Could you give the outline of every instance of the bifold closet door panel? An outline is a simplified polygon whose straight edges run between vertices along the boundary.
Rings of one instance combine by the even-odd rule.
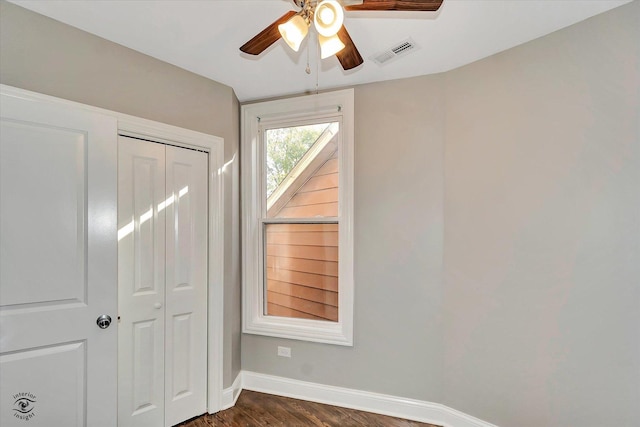
[[[165,364],[166,426],[171,426],[206,411],[207,363],[207,279],[208,223],[207,212],[208,188],[207,184],[208,166],[208,154],[198,151],[166,146],[166,193],[167,197],[166,218],[166,356]]]
[[[124,137],[119,137],[118,208],[118,302],[120,318],[118,322],[119,339],[118,362],[118,427],[156,427],[164,425],[165,417],[164,392],[165,370],[165,214],[168,201],[165,190],[165,145]]]

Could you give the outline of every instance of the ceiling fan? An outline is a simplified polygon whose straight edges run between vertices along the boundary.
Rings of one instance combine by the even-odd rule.
[[[312,25],[318,33],[318,39],[320,46],[322,59],[335,54],[345,71],[354,68],[365,62],[343,24],[345,11],[437,11],[444,0],[303,0],[292,0],[300,10],[287,12],[246,43],[240,47],[240,51],[257,56],[282,37],[293,50],[297,51]]]

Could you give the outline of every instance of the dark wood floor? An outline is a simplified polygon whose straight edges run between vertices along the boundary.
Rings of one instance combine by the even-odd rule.
[[[234,407],[213,415],[205,415],[178,425],[182,427],[247,427],[278,426],[288,427],[303,426],[340,427],[362,426],[373,427],[437,427],[430,424],[422,423],[349,409],[260,393],[244,390],[240,395]]]

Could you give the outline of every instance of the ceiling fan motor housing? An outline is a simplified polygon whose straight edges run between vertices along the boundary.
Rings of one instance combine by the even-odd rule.
[[[325,37],[330,37],[337,34],[344,21],[344,12],[342,7],[336,0],[324,0],[317,4],[314,10],[314,25],[319,34]]]

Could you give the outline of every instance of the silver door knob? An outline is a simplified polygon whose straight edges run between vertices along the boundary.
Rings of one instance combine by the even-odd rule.
[[[112,320],[110,316],[108,315],[102,315],[98,317],[96,322],[98,326],[102,329],[107,329],[110,325]]]

